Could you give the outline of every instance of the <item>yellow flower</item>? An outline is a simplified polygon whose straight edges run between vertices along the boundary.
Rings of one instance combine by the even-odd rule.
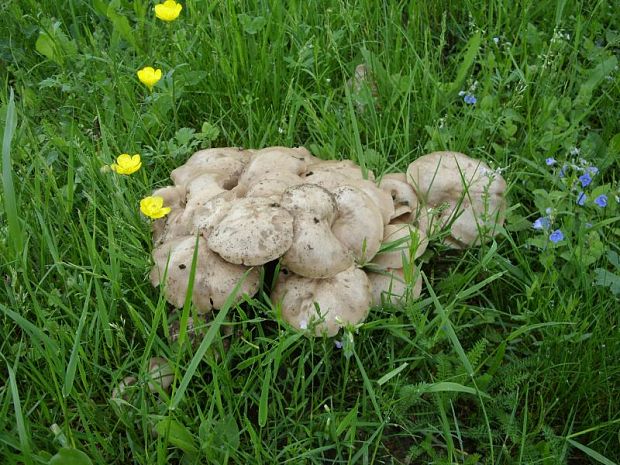
[[[138,71],[137,73],[139,80],[149,88],[149,90],[152,90],[153,86],[162,78],[162,73],[161,69],[155,69],[149,66],[147,66]]]
[[[153,219],[158,219],[163,217],[171,211],[171,207],[163,207],[163,201],[164,201],[163,197],[157,196],[151,196],[143,198],[140,202],[140,210],[144,215]]]
[[[154,6],[154,8],[156,17],[164,21],[170,22],[175,20],[179,15],[182,9],[182,5],[178,3],[174,0],[166,0],[162,3]]]
[[[118,174],[125,175],[129,175],[134,173],[140,169],[142,165],[140,155],[136,154],[132,156],[126,153],[118,156],[115,163],[110,165],[110,169]]]

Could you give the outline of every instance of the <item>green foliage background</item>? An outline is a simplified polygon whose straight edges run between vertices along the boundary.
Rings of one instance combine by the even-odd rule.
[[[0,122],[4,132],[0,226],[0,453],[1,463],[302,463],[560,464],[620,462],[620,393],[618,171],[620,144],[618,59],[620,28],[617,2],[609,1],[315,1],[187,0],[179,19],[167,25],[155,19],[149,1],[19,0],[0,4]],[[285,328],[262,294],[197,327],[199,347],[170,342],[171,315],[163,298],[148,282],[150,229],[138,212],[138,200],[167,182],[169,172],[199,148],[217,146],[263,147],[271,145],[305,146],[322,158],[351,159],[378,174],[404,169],[415,158],[434,150],[459,150],[499,168],[509,184],[510,210],[506,225],[494,243],[457,254],[436,244],[422,258],[427,283],[421,299],[398,308],[376,308],[362,328],[337,349],[332,340],[309,339]],[[578,158],[598,168],[591,194],[609,196],[608,208],[575,205],[576,171],[561,180],[557,168]],[[148,358],[166,356],[177,374],[171,395],[146,390]],[[352,94],[345,85],[359,63],[368,63],[377,81],[377,98],[367,90]],[[102,170],[123,152],[142,154],[142,170],[128,178]],[[530,224],[549,208],[567,239],[554,246]],[[162,68],[164,77],[151,94],[137,81],[136,71],[146,65]],[[130,374],[139,379],[128,400],[111,400],[111,390]],[[476,104],[466,105],[459,91],[475,94]],[[546,166],[547,157],[555,158],[559,166]]]

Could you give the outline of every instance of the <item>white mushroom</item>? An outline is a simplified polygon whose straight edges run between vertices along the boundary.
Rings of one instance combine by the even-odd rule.
[[[457,152],[434,152],[418,159],[409,165],[407,172],[407,180],[425,205],[439,210],[437,221],[441,227],[449,227],[449,234],[445,241],[449,245],[456,248],[464,248],[489,239],[498,232],[498,227],[503,224],[506,206],[504,195],[506,184],[501,175],[493,171],[484,163]]]
[[[293,241],[293,218],[288,211],[269,198],[258,197],[240,199],[233,203],[228,211],[207,239],[209,248],[217,253],[228,262],[250,266],[261,265],[280,257],[289,249]]]
[[[283,265],[298,275],[313,278],[323,278],[330,277],[350,267],[353,263],[353,255],[338,239],[332,231],[331,227],[337,211],[336,201],[331,193],[319,186],[311,184],[303,184],[288,188],[282,196],[281,205],[293,215],[293,238],[292,245],[282,258]]]
[[[296,328],[302,330],[313,328],[312,335],[319,336],[324,334],[330,337],[336,335],[340,328],[348,324],[354,325],[363,321],[367,316],[372,300],[370,283],[365,273],[353,266],[329,278],[323,279],[307,278],[290,273],[286,275],[281,272],[271,297],[273,302],[280,305],[283,319]]]
[[[390,173],[383,176],[378,186],[390,195],[393,203],[393,212],[390,219],[390,223],[411,223],[415,221],[421,208],[417,197],[412,187],[407,183],[405,173]]]
[[[388,268],[379,272],[368,272],[367,275],[372,288],[372,305],[377,306],[382,305],[384,301],[394,304],[401,303],[405,298],[416,299],[421,295],[422,279],[418,272],[413,269],[413,284],[409,284],[401,268],[395,269]]]
[[[353,253],[356,260],[361,263],[371,260],[379,250],[383,238],[384,228],[383,219],[381,212],[371,198],[362,191],[352,186],[343,186],[335,189],[333,193],[337,206],[337,215],[332,226],[333,233],[344,246]]]
[[[238,182],[242,185],[249,185],[267,177],[276,177],[278,173],[287,172],[300,175],[306,170],[308,160],[313,158],[305,148],[270,147],[265,149],[255,151],[250,161],[242,172]]]
[[[402,268],[404,265],[421,256],[427,248],[428,240],[425,234],[413,226],[406,224],[396,224],[392,225],[386,225],[382,243],[382,249],[374,258],[372,262],[375,265],[382,268]],[[414,256],[409,256],[412,251]]]
[[[196,243],[198,246],[192,300],[198,311],[207,312],[221,307],[230,293],[239,282],[243,281],[237,297],[237,301],[241,299],[243,294],[253,295],[257,292],[259,284],[259,271],[224,261],[216,254],[209,250],[205,239],[201,237],[184,236],[165,243],[152,251],[155,264],[151,272],[151,281],[154,286],[161,285],[165,276],[164,292],[168,301],[177,308],[181,308],[185,302]]]

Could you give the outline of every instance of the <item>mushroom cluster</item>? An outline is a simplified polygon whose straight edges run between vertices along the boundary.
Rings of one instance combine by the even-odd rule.
[[[372,306],[387,302],[397,303],[401,298],[419,298],[422,281],[413,261],[424,253],[430,235],[442,230],[444,244],[454,248],[463,248],[491,238],[505,218],[504,180],[484,163],[457,152],[436,152],[419,158],[411,163],[406,173],[389,173],[377,181],[371,171],[364,171],[352,161],[320,160],[304,148],[271,147],[263,149],[217,148],[198,151],[170,174],[174,185],[158,189],[153,195],[162,197],[171,211],[167,216],[153,222],[154,264],[150,277],[154,286],[163,286],[167,300],[178,308],[184,304],[192,270],[194,275],[191,299],[198,312],[210,312],[221,307],[238,284],[237,300],[257,294],[261,280],[261,266],[277,263],[278,272],[271,294],[272,303],[280,308],[283,319],[296,328],[317,335],[333,336],[345,325],[354,325],[364,320]]]

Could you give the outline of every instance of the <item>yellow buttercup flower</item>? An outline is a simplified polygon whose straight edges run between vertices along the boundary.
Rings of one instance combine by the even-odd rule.
[[[162,73],[161,69],[154,69],[153,67],[147,66],[138,71],[137,73],[139,80],[149,88],[149,90],[152,90],[153,86],[162,78]]]
[[[179,15],[182,9],[182,5],[178,3],[174,0],[166,0],[162,3],[154,6],[154,8],[156,17],[162,20],[167,22],[174,21]]]
[[[148,217],[153,219],[157,219],[161,218],[170,213],[171,209],[170,207],[163,207],[163,201],[164,201],[163,197],[157,196],[151,196],[143,198],[140,202],[140,209],[143,214]]]
[[[118,174],[125,175],[129,175],[134,173],[140,169],[142,164],[140,155],[136,154],[132,156],[126,153],[118,156],[115,163],[110,166],[111,170]]]

